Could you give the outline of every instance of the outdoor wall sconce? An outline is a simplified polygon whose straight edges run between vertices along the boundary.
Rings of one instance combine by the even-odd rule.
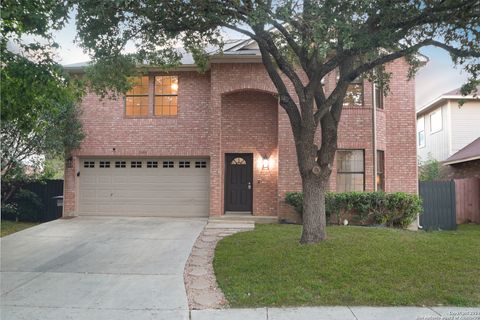
[[[267,170],[269,169],[269,159],[267,155],[265,155],[263,156],[262,165],[262,169]]]

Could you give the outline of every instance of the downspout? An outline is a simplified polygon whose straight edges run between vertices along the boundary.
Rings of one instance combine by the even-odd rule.
[[[373,105],[372,112],[372,137],[373,159],[373,190],[377,192],[377,185],[376,181],[377,173],[377,147],[376,126],[377,128],[376,122],[377,124],[376,117],[376,112],[377,104],[375,90],[375,83],[373,83],[372,88]]]

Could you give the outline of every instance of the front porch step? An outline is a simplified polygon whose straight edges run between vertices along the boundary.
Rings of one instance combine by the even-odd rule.
[[[206,226],[205,229],[215,229],[236,230],[240,230],[244,231],[248,230],[252,230],[255,228],[255,224],[252,222],[241,222],[243,223],[238,222],[232,223],[229,221],[220,222],[218,221],[209,221]]]
[[[265,223],[269,224],[274,223],[278,223],[278,216],[255,216],[243,214],[237,214],[229,213],[224,215],[218,216],[213,216],[209,217],[209,223],[215,222],[219,222],[236,224],[240,224],[248,222],[253,223]]]

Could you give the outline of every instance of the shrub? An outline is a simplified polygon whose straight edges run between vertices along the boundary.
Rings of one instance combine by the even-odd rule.
[[[2,220],[9,220],[13,221],[17,220],[18,215],[18,211],[17,204],[15,203],[6,203],[1,205],[1,216]]]
[[[295,210],[300,214],[302,214],[303,210],[303,193],[301,192],[287,192],[286,195],[285,199],[286,203],[287,203],[294,207]]]
[[[21,221],[30,222],[39,222],[39,216],[44,206],[39,196],[33,192],[25,189],[21,189],[15,193],[12,203],[16,204],[17,210],[17,220]]]
[[[379,224],[386,225],[390,227],[397,227],[406,228],[414,221],[417,215],[421,213],[422,209],[420,198],[416,195],[399,192],[395,193],[371,192],[358,192],[336,193],[327,192],[326,197],[325,204],[327,220],[331,223],[341,224],[344,218],[355,224],[365,225],[370,224]],[[303,196],[302,192],[290,192],[286,194],[285,201],[294,207],[296,211],[302,214],[303,208]]]
[[[396,193],[392,193],[387,195],[387,215],[388,217],[386,223],[389,226],[396,226],[406,228],[414,221],[418,214],[422,213],[422,203],[420,198],[416,195],[407,194],[407,193],[398,192]]]

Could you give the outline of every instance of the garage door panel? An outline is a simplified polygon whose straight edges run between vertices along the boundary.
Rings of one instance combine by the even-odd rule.
[[[179,161],[185,161],[176,159],[174,161],[175,168],[162,168],[163,159],[155,159],[158,163],[158,168],[146,168],[148,159],[105,159],[101,161],[110,161],[111,168],[99,168],[99,160],[84,159],[90,161],[95,161],[95,167],[81,168],[80,182],[79,213],[85,215],[114,215],[137,216],[209,216],[209,177],[208,160],[204,159],[190,160],[190,168],[179,168]],[[208,164],[206,168],[195,168],[195,161],[203,161]],[[131,168],[131,161],[142,161],[142,168]],[[126,161],[125,168],[114,168],[116,161]],[[168,161],[173,161],[169,157]]]
[[[105,196],[111,195],[119,201],[126,198],[142,198],[146,199],[151,198],[162,200],[175,199],[192,199],[203,198],[209,195],[206,190],[200,190],[196,189],[192,186],[188,186],[183,189],[182,192],[178,192],[178,190],[172,190],[156,188],[141,190],[131,189],[133,190],[112,190],[109,192],[105,193]]]

